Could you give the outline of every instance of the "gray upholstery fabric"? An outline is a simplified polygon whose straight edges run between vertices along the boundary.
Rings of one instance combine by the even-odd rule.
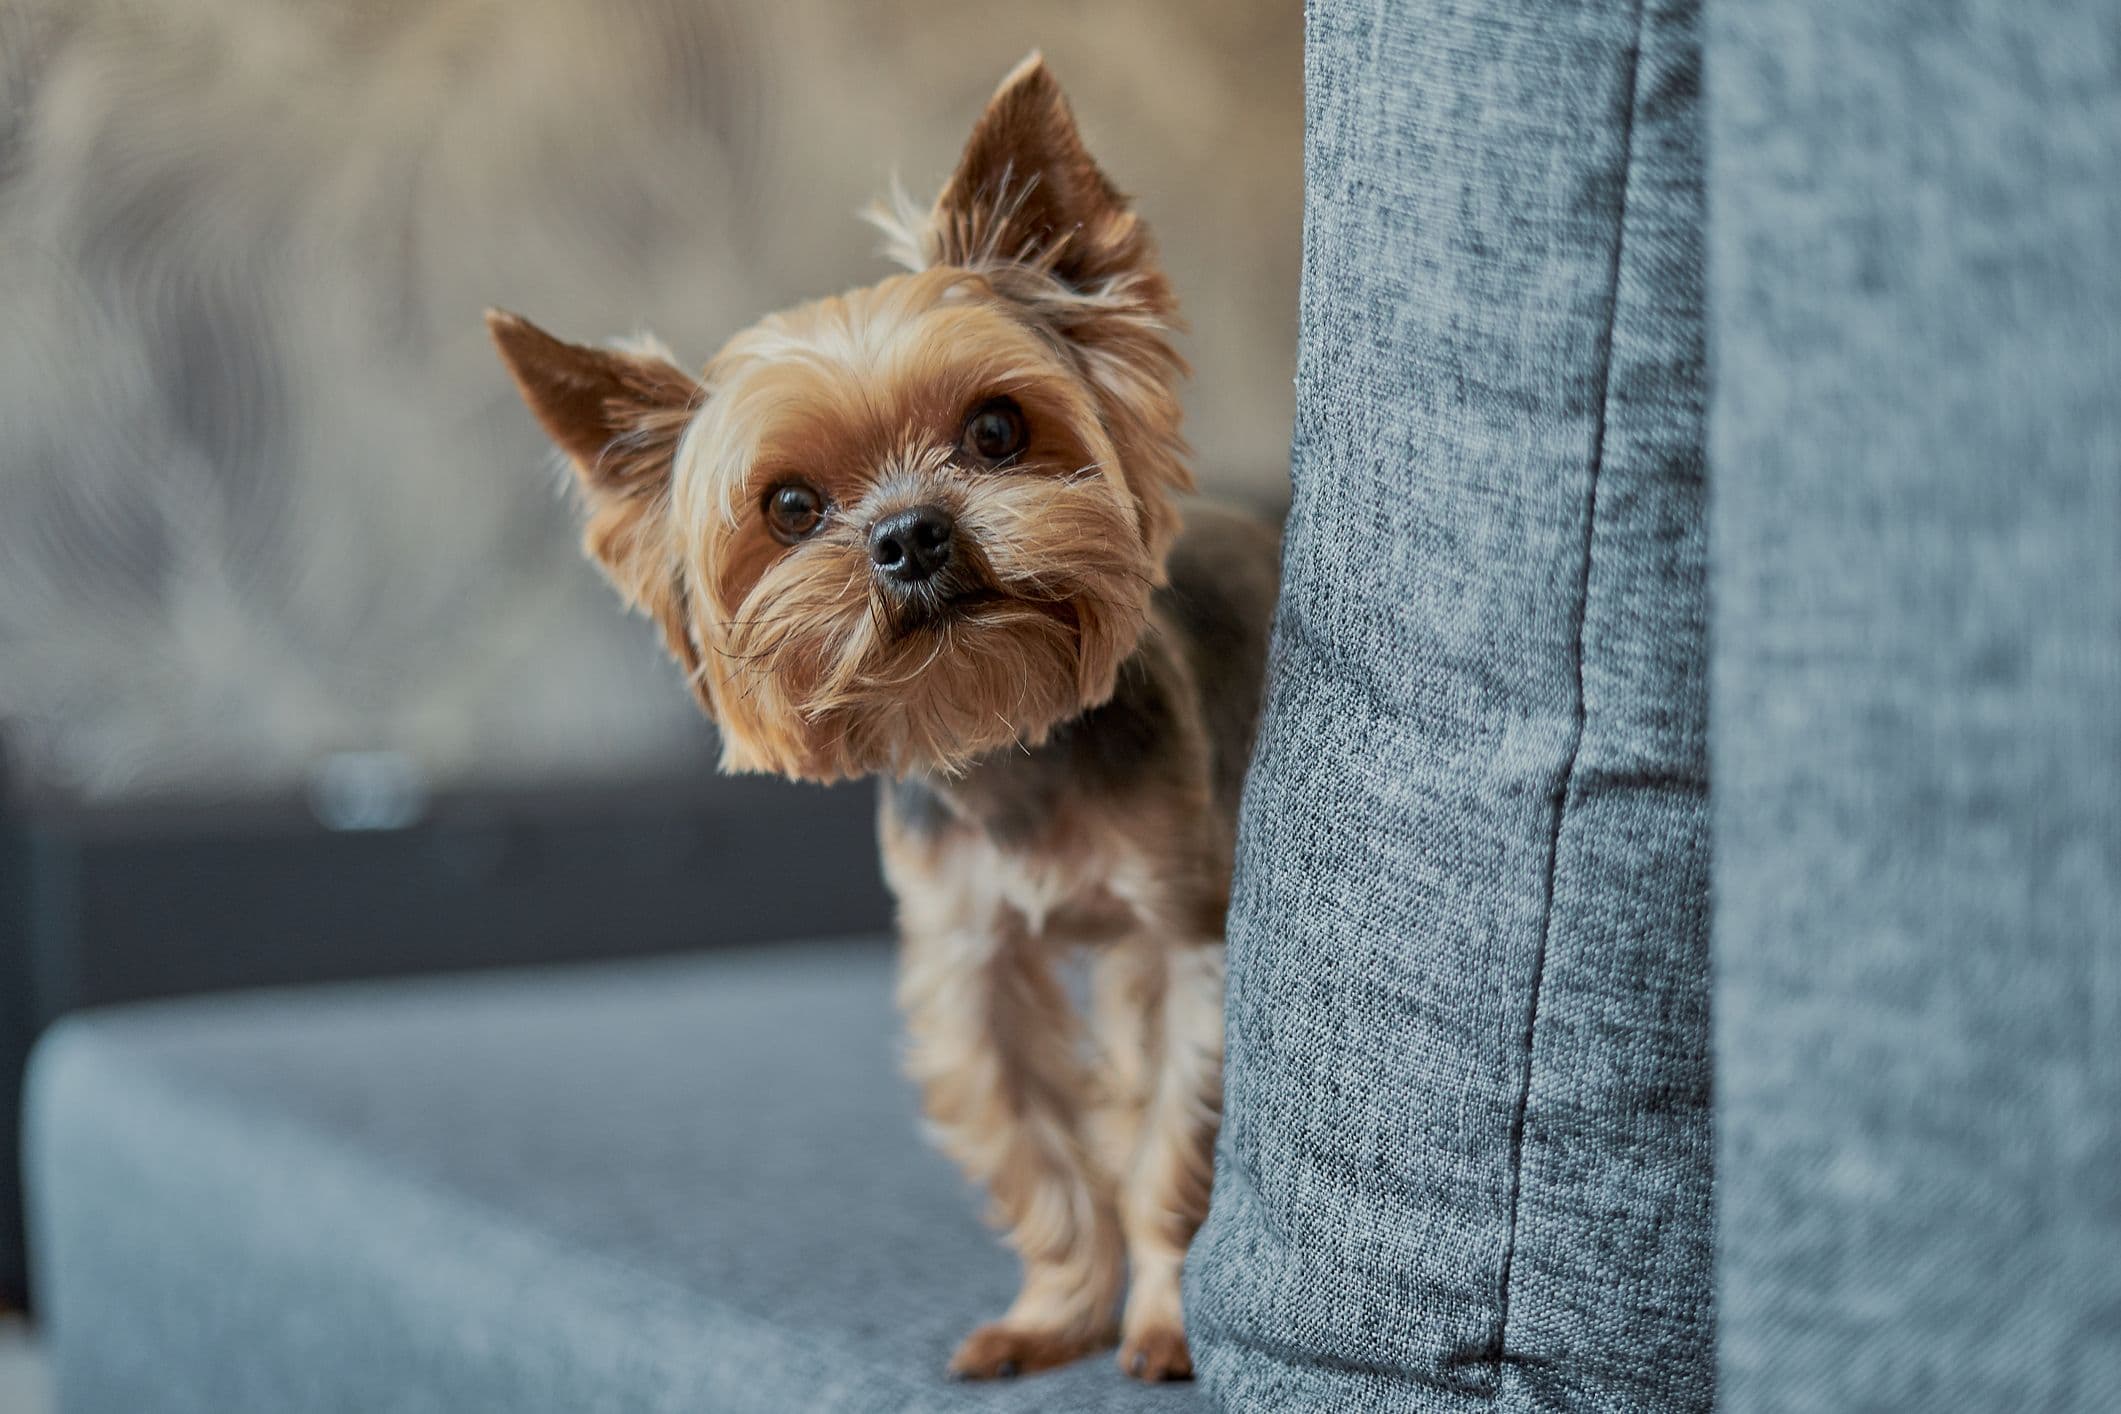
[[[71,1020],[41,1046],[32,1078],[30,1138],[37,1265],[64,1414],[585,1414],[589,1411],[1187,1410],[1195,1396],[1127,1381],[1108,1359],[993,1388],[951,1384],[941,1373],[955,1340],[1014,1294],[1014,1259],[976,1221],[979,1199],[920,1140],[912,1092],[896,1079],[887,947],[872,944],[802,947],[537,975],[336,989],[177,1004]]]
[[[1713,1400],[1709,1097],[1700,159],[1692,4],[1534,6],[1463,0],[1385,6],[1324,0],[1310,8],[1308,202],[1292,513],[1267,720],[1249,787],[1232,915],[1227,1104],[1213,1209],[1188,1266],[1190,1330],[1211,1393],[1240,1409],[1707,1408]]]
[[[2107,1],[1787,0],[1715,7],[1709,54],[1714,291],[1716,986],[1723,1391],[1733,1411],[2121,1409],[2121,239],[2121,14]]]

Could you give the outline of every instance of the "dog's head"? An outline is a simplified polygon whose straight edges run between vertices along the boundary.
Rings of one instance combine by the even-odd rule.
[[[654,617],[724,738],[723,766],[814,779],[954,768],[1006,744],[1031,744],[1112,693],[1118,666],[1135,647],[1177,523],[1172,493],[1190,488],[1175,385],[1186,370],[1170,343],[1176,303],[1144,226],[1085,151],[1060,88],[1036,55],[1009,74],[977,123],[957,168],[929,213],[878,216],[911,273],[771,316],[733,337],[696,379],[654,343],[600,349],[563,343],[512,314],[489,314],[493,336],[527,403],[576,468],[586,510],[585,545],[623,595]]]

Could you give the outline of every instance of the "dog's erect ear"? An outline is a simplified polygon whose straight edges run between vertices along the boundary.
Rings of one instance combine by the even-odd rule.
[[[627,601],[657,620],[675,657],[693,676],[695,690],[702,693],[699,652],[690,632],[684,575],[671,516],[669,489],[678,444],[702,394],[700,383],[659,351],[599,348],[566,343],[516,315],[492,309],[485,315],[488,329],[527,406],[574,466],[585,504],[584,547]]]
[[[699,383],[666,358],[654,354],[570,344],[516,315],[489,309],[486,325],[522,396],[550,438],[568,455],[590,497],[660,492],[669,472],[677,441],[697,401]]]
[[[1160,565],[1179,524],[1171,492],[1192,489],[1175,386],[1187,369],[1168,338],[1177,328],[1177,302],[1146,225],[1099,169],[1081,140],[1066,97],[1036,52],[1007,76],[976,123],[956,169],[923,225],[887,217],[879,222],[893,238],[890,249],[911,267],[962,266],[988,276],[998,293],[1022,302],[1084,356],[1083,372],[1095,389],[1129,486],[1140,506],[1144,541]]]
[[[977,122],[954,173],[939,196],[930,219],[930,255],[936,262],[978,268],[1004,262],[1044,267],[1077,291],[1099,294],[1121,279],[1137,301],[1159,313],[1168,313],[1171,300],[1146,227],[1097,166],[1083,144],[1064,93],[1039,54],[1033,53],[1006,77]]]

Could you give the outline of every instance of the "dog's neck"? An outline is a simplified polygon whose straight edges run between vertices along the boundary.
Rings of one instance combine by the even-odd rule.
[[[1173,699],[1168,662],[1152,634],[1121,666],[1113,698],[1054,728],[1040,745],[1006,747],[976,760],[957,774],[917,773],[884,784],[901,822],[912,828],[937,828],[952,822],[982,830],[997,843],[1008,847],[1038,838],[1073,798],[1106,797],[1137,789],[1158,776],[1158,762],[1181,748],[1180,704]]]

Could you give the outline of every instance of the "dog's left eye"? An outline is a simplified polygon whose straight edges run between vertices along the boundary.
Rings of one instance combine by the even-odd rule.
[[[1004,397],[990,400],[975,408],[966,420],[962,440],[965,449],[980,459],[991,464],[1004,462],[1022,451],[1028,437],[1023,413],[1012,399]]]
[[[775,487],[767,493],[764,504],[765,517],[774,534],[785,543],[793,544],[815,532],[824,518],[824,501],[814,488],[799,482],[789,482]]]

